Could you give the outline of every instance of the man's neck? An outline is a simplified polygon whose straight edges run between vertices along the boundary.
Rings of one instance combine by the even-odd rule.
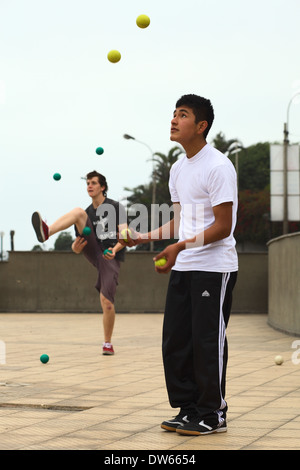
[[[92,204],[95,209],[101,205],[104,201],[106,199],[106,195],[105,197],[101,192],[101,194],[97,196],[94,198],[92,198]]]
[[[185,147],[184,147],[186,152],[187,158],[191,158],[201,151],[207,143],[206,140],[204,140],[202,141],[194,144],[188,145]]]

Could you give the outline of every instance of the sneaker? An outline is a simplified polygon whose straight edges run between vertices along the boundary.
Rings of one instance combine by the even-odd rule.
[[[166,430],[169,431],[174,431],[188,423],[191,418],[186,412],[182,411],[177,415],[177,416],[172,419],[164,421],[161,424],[161,428]]]
[[[38,212],[34,212],[32,216],[32,224],[36,233],[37,238],[39,242],[43,243],[45,241],[49,238],[49,230],[48,226],[42,219],[39,213]]]
[[[209,425],[205,423],[203,418],[200,422],[199,417],[195,418],[188,423],[184,424],[184,425],[177,428],[176,431],[177,432],[184,435],[203,435],[215,433],[220,432],[227,432],[227,427],[226,420],[223,419],[222,422],[213,425]]]
[[[114,355],[114,351],[113,346],[111,343],[103,343],[102,354],[105,355]]]

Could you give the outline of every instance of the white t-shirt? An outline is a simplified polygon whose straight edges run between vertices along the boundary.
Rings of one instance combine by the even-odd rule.
[[[226,238],[203,246],[201,243],[181,251],[178,255],[173,269],[180,271],[234,272],[238,270],[238,261],[233,234],[236,223],[237,201],[237,182],[236,173],[233,165],[227,157],[207,143],[193,158],[182,157],[173,165],[170,172],[169,187],[172,203],[180,203],[181,209],[179,232],[179,241],[186,240],[208,228],[214,223],[213,207],[226,202],[232,202],[232,225],[231,234]]]

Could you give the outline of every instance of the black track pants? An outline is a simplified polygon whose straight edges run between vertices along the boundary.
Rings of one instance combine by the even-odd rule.
[[[232,291],[236,281],[237,273],[223,273],[196,271],[181,272],[172,270],[167,294],[163,330],[163,356],[166,384],[171,407],[197,411],[200,416],[212,416],[220,413],[226,415],[227,405],[225,399],[225,391],[227,356],[227,343],[225,331],[229,320],[232,300]]]

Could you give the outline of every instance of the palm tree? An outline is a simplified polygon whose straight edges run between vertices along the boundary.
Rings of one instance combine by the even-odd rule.
[[[123,188],[127,191],[131,192],[131,195],[127,197],[127,199],[131,205],[136,204],[142,204],[147,207],[148,219],[148,227],[151,228],[151,206],[152,200],[153,176],[155,176],[156,186],[156,204],[160,205],[165,204],[172,205],[168,186],[169,177],[169,173],[172,166],[178,159],[183,150],[180,147],[176,146],[169,150],[168,155],[158,152],[156,152],[153,157],[155,164],[152,175],[152,181],[148,184],[144,185],[140,185],[134,188]],[[154,242],[154,249],[161,250],[163,245],[164,246],[170,242],[166,241],[163,242]],[[142,245],[136,249],[149,249],[149,245]]]
[[[156,178],[156,200],[158,204],[168,203],[167,204],[171,205],[171,202],[168,185],[169,177],[170,170],[173,164],[177,161],[179,157],[183,152],[182,148],[176,146],[171,149],[167,155],[159,152],[153,154],[158,158],[154,158],[156,165],[154,170],[154,174]]]
[[[239,142],[239,140],[237,139],[232,139],[226,140],[224,133],[220,132],[214,137],[214,138],[212,141],[212,145],[221,152],[225,154],[229,151],[230,146],[235,142]]]
[[[180,147],[176,146],[171,149],[167,155],[157,152],[154,155],[154,161],[156,164],[153,170],[151,183],[144,185],[140,185],[134,188],[125,187],[124,190],[131,192],[132,194],[127,198],[130,203],[135,204],[144,204],[150,210],[152,199],[152,186],[153,174],[155,175],[156,183],[156,204],[169,203],[171,204],[169,191],[168,188],[169,174],[171,167],[178,159],[183,150]]]

